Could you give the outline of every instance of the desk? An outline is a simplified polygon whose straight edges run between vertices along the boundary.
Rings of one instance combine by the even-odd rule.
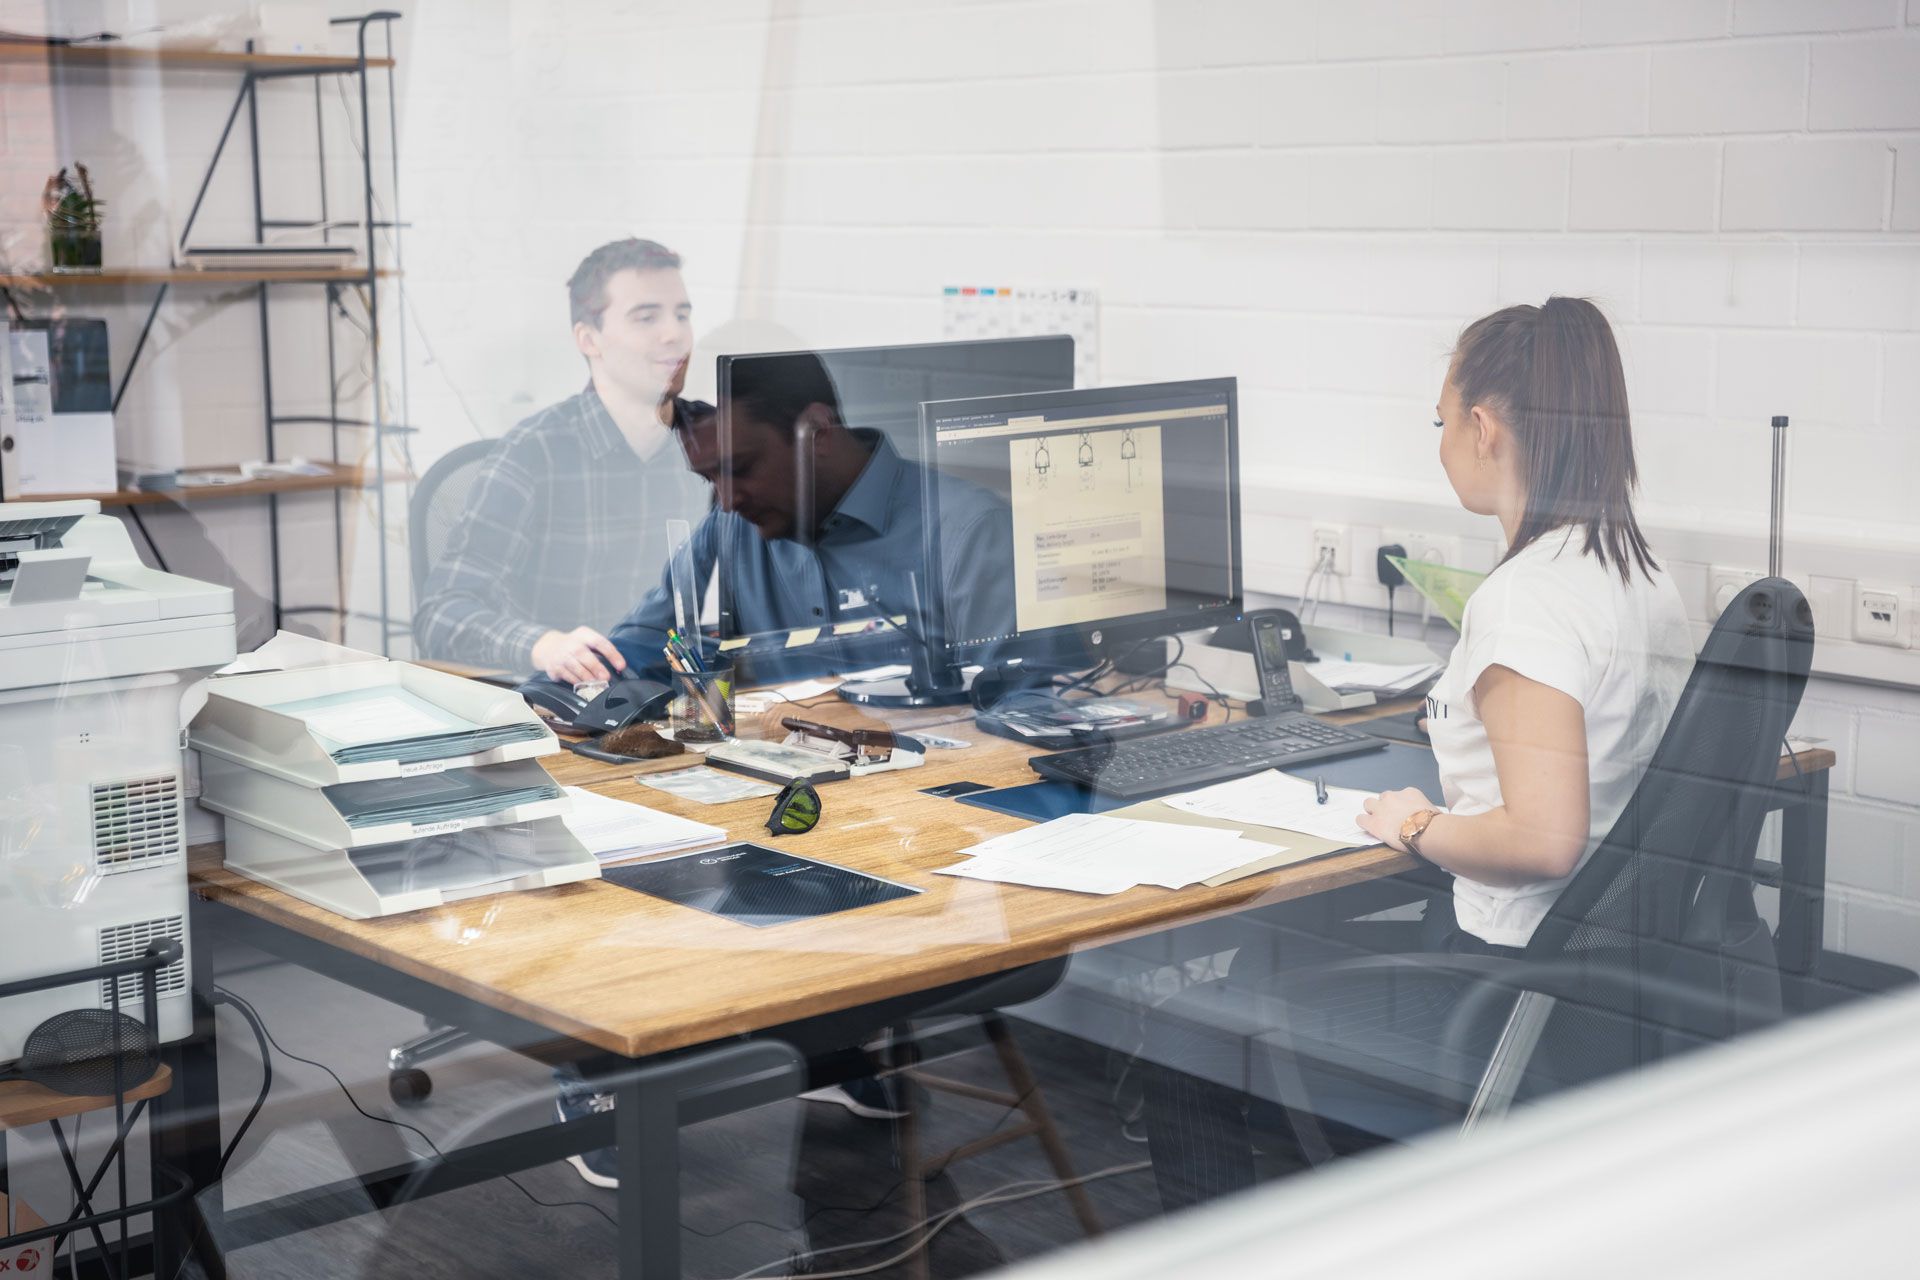
[[[1350,851],[1214,888],[1139,889],[1100,898],[934,875],[972,843],[1025,826],[1020,819],[921,794],[919,789],[962,779],[1003,787],[1032,781],[1028,745],[984,735],[960,712],[890,715],[904,727],[936,727],[975,743],[965,751],[930,751],[924,767],[823,786],[824,819],[815,832],[781,839],[780,847],[925,889],[916,896],[817,920],[754,930],[599,881],[484,898],[399,917],[353,922],[224,870],[217,845],[193,850],[195,991],[207,995],[212,946],[228,936],[545,1061],[608,1057],[633,1067],[618,1089],[620,1254],[623,1276],[678,1276],[676,1124],[775,1096],[792,1086],[767,1044],[728,1039],[822,1014],[867,1005],[1247,907],[1294,899],[1415,869],[1416,859],[1381,846]],[[705,807],[641,786],[631,774],[685,767],[685,758],[613,766],[563,753],[544,760],[555,779],[726,827],[733,840],[765,840],[766,799]],[[210,1187],[209,1151],[218,1151],[217,1065],[208,1013],[183,1055],[180,1163]],[[226,1218],[239,1240],[271,1238],[274,1216],[297,1210],[301,1229],[360,1211],[408,1173],[399,1169],[253,1207]],[[490,1177],[504,1159],[540,1164],[615,1139],[615,1117],[604,1116],[502,1141],[445,1179],[449,1187]],[[687,1087],[696,1076],[731,1070],[747,1081],[741,1092]],[[1823,778],[1832,753],[1804,752],[1800,771]],[[618,975],[647,973],[645,984]]]

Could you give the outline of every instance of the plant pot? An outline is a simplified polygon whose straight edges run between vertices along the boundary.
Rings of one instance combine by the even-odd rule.
[[[49,230],[49,249],[52,269],[57,272],[98,272],[102,266],[102,237],[98,231],[88,232],[60,229]]]

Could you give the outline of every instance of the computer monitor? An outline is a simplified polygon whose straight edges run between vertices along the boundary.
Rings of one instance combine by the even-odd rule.
[[[1139,640],[1225,623],[1243,611],[1236,379],[1221,379],[952,400],[921,406],[922,448],[927,458],[926,581],[947,588],[925,590],[924,626],[934,659],[955,667],[969,663],[1084,666]],[[945,563],[938,506],[942,489],[957,482],[984,490],[1005,507],[1011,527],[1011,601],[984,612],[953,596],[966,590],[964,576]]]
[[[918,459],[920,448],[919,412],[922,402],[970,396],[1004,395],[1072,388],[1074,375],[1074,341],[1069,335],[1036,336],[794,352],[737,354],[717,356],[716,380],[721,410],[725,411],[736,373],[751,362],[766,362],[777,378],[780,363],[802,353],[819,358],[833,384],[842,421],[852,428],[878,430],[886,436],[903,458]]]

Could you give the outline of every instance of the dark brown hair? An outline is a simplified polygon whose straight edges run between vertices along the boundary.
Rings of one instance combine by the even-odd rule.
[[[1509,427],[1518,445],[1527,503],[1507,559],[1553,529],[1578,525],[1585,529],[1584,549],[1629,581],[1635,567],[1650,578],[1658,566],[1632,512],[1632,495],[1637,479],[1623,367],[1615,340],[1605,317],[1590,300],[1555,296],[1541,306],[1511,306],[1467,325],[1457,344],[1450,376],[1466,407],[1487,406]]]
[[[597,329],[608,302],[605,285],[612,276],[622,270],[664,270],[681,268],[682,262],[680,256],[656,242],[638,238],[629,238],[602,245],[582,260],[568,282],[572,322],[589,324]]]

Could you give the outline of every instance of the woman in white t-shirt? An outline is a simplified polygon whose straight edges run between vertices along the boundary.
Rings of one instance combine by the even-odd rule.
[[[1630,502],[1636,474],[1623,371],[1613,335],[1601,313],[1588,300],[1554,297],[1543,306],[1512,306],[1469,325],[1460,338],[1438,405],[1441,463],[1463,507],[1499,519],[1509,551],[1469,601],[1452,658],[1429,698],[1427,726],[1446,797],[1443,811],[1415,788],[1369,799],[1359,825],[1387,844],[1421,856],[1454,875],[1452,906],[1459,930],[1492,947],[1523,947],[1568,880],[1617,819],[1651,759],[1690,671],[1694,648],[1682,601],[1637,526]]]
[[[1469,325],[1460,337],[1438,404],[1441,464],[1466,509],[1499,518],[1509,552],[1469,601],[1459,641],[1428,702],[1428,729],[1448,804],[1441,810],[1415,788],[1373,796],[1358,821],[1370,834],[1452,873],[1452,892],[1428,902],[1420,949],[1517,955],[1573,873],[1618,817],[1649,763],[1691,669],[1693,646],[1682,602],[1637,526],[1630,504],[1636,473],[1621,358],[1606,320],[1587,300],[1554,297],[1543,306],[1512,306]],[[1250,1123],[1283,1130],[1245,1040],[1271,1029],[1291,979],[1287,971],[1245,978],[1236,959],[1231,979],[1200,984],[1167,1001],[1148,1019],[1144,1117],[1163,1205],[1169,1211],[1247,1186],[1256,1179]],[[1377,1036],[1392,1028],[1416,1038],[1435,1011],[1417,1000],[1386,992],[1377,1003],[1349,1001],[1328,1012],[1320,1034]],[[1286,949],[1298,964],[1312,939],[1289,934]],[[1408,1133],[1440,1117],[1407,1119]]]

